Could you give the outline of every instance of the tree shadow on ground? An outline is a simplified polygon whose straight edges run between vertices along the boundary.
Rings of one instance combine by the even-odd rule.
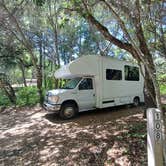
[[[137,113],[142,113],[143,111],[143,107],[141,106],[137,108],[136,108],[131,105],[127,105],[123,106],[119,106],[107,108],[102,109],[88,110],[90,111],[81,112],[74,118],[68,120],[64,120],[60,119],[59,115],[54,113],[48,113],[43,117],[45,118],[51,122],[57,124],[55,123],[60,124],[73,122],[76,123],[81,126],[85,126],[95,122],[95,123],[99,123],[109,121],[113,121],[123,117],[126,117],[131,115],[134,113],[135,109],[137,109]]]
[[[52,114],[47,114],[43,111],[34,113],[35,111],[28,112],[28,110],[21,114],[18,112],[10,116],[14,119],[21,115],[17,120],[17,123],[9,128],[3,129],[0,138],[0,163],[7,165],[60,165],[58,166],[67,165],[84,165],[88,166],[117,165],[146,165],[146,158],[145,135],[144,137],[145,129],[145,121],[142,119],[141,108],[128,108],[126,109],[120,107],[109,110],[109,109],[91,111],[82,113],[76,118],[71,120],[63,121]]]

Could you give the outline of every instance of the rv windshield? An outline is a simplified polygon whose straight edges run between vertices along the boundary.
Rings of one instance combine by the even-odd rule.
[[[64,87],[63,85],[61,89],[74,89],[77,85],[81,79],[82,78],[75,78],[68,80],[64,85]]]

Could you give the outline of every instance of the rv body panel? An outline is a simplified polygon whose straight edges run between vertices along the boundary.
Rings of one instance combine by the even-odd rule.
[[[131,81],[125,80],[125,66],[130,66],[140,68],[135,64],[134,64],[127,62],[114,59],[112,59],[105,57],[106,58],[101,58],[102,66],[102,70],[100,76],[102,91],[101,89],[102,94],[101,99],[102,97],[102,103],[101,108],[112,106],[127,104],[132,103],[134,98],[134,97],[138,96],[139,97],[141,102],[145,101],[144,100],[143,95],[143,78],[140,71],[139,72],[139,81]],[[121,80],[107,80],[106,77],[106,71],[107,69],[120,70],[122,74],[122,76]]]

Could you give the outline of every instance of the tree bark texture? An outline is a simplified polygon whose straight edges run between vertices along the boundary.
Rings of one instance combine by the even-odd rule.
[[[7,79],[7,76],[3,74],[0,79],[0,89],[4,90],[4,91],[6,95],[10,101],[11,103],[16,104],[16,97],[15,92],[13,88]]]
[[[20,66],[21,73],[22,71],[22,76],[23,82],[25,87],[27,87],[26,79],[25,74],[25,68],[23,64],[21,62],[19,66]]]
[[[40,103],[42,106],[42,104],[44,100],[42,89],[42,79],[43,81],[42,76],[42,71],[40,67],[37,68],[37,74],[36,72],[37,76],[37,86],[40,99]]]

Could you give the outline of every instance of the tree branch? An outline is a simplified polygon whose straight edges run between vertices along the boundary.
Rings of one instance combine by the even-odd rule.
[[[109,30],[98,21],[88,12],[87,14],[83,15],[82,16],[86,19],[93,25],[95,25],[95,26],[102,34],[107,40],[111,42],[115,45],[122,49],[126,50],[131,53],[132,53],[132,45],[128,43],[125,43],[118,39],[112,35],[110,34]]]

